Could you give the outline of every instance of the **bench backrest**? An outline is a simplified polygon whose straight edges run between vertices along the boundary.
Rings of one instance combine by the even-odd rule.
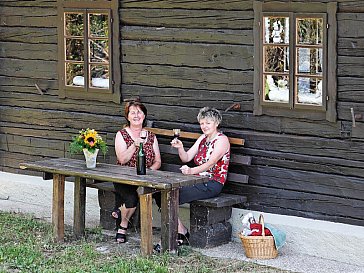
[[[244,166],[247,166],[251,164],[251,156],[242,156],[241,152],[236,154],[233,152],[243,148],[244,143],[244,139],[228,137],[231,145],[231,156],[229,169],[227,181],[227,186],[230,183],[235,183],[239,184],[248,183],[249,178],[245,173]],[[173,137],[173,131],[168,129],[152,128],[148,127],[150,128],[146,129],[156,134],[159,144],[161,154],[162,158],[162,165],[161,169],[176,172],[180,172],[179,168],[182,164],[179,158],[177,150],[170,146],[170,142]],[[185,148],[191,147],[195,141],[201,134],[197,133],[187,132],[182,132],[181,130],[180,137],[184,143]]]

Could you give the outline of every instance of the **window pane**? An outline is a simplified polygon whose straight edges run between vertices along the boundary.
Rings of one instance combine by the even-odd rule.
[[[281,102],[288,103],[289,99],[289,80],[288,76],[279,76],[265,75],[264,79],[265,85],[265,89],[264,100],[267,101]]]
[[[318,78],[298,77],[297,78],[297,103],[304,104],[322,105],[322,80]]]
[[[89,14],[90,36],[95,37],[108,37],[109,31],[109,24],[108,15],[106,14],[101,14],[91,13],[93,14]]]
[[[105,65],[92,65],[90,66],[91,76],[90,87],[99,88],[109,89],[109,66]]]
[[[66,85],[71,86],[84,86],[84,65],[82,64],[67,63],[66,66],[66,75],[65,79],[66,81]]]
[[[108,63],[109,61],[109,49],[108,40],[98,40],[92,39],[94,40],[90,40],[90,47],[89,51],[90,55],[90,61],[93,62],[97,62]]]
[[[298,73],[305,73],[315,75],[321,75],[322,73],[322,59],[323,53],[321,48],[316,48],[312,49],[308,48],[298,48],[297,51]]]
[[[283,43],[288,44],[289,42],[289,18],[287,17],[264,17],[264,27],[265,25],[264,34],[264,42],[267,43]]]
[[[267,72],[288,72],[289,70],[289,49],[288,47],[276,46],[264,46],[264,71]]]
[[[65,13],[65,35],[68,36],[83,36],[84,32],[84,17],[83,13]]]
[[[84,43],[82,39],[66,39],[66,60],[77,61],[83,61],[84,59]]]
[[[321,18],[301,18],[297,19],[297,42],[298,44],[302,44],[317,45],[322,44],[323,32],[323,19]]]

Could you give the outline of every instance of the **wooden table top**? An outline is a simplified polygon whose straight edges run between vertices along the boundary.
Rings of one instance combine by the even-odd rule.
[[[101,163],[97,163],[97,167],[92,169],[86,168],[85,160],[81,160],[66,158],[57,158],[27,163],[20,163],[20,169],[29,169],[48,173],[59,174],[67,176],[80,177],[92,179],[119,183],[152,188],[164,190],[197,184],[207,182],[209,178],[195,175],[186,175],[174,172],[147,170],[147,175],[137,175],[135,168],[117,165]]]

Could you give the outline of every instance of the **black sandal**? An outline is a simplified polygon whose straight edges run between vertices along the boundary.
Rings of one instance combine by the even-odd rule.
[[[126,233],[120,233],[118,229],[118,232],[117,231],[115,239],[117,243],[126,243],[127,241]],[[120,226],[117,228],[122,230],[126,232],[128,228],[122,227],[124,226]]]
[[[186,234],[178,233],[177,236],[177,244],[178,246],[187,245],[188,247],[189,243],[190,234],[187,230]]]
[[[111,216],[114,220],[115,218],[116,225],[115,229],[116,231],[119,227],[121,223],[121,213],[120,209],[114,209],[112,212]],[[117,215],[117,217],[113,217],[115,216],[112,214],[116,213]]]

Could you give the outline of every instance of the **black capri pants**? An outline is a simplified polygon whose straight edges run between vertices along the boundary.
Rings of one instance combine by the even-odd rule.
[[[137,191],[138,186],[129,185],[125,184],[113,183],[114,184],[115,194],[115,205],[114,209],[117,209],[124,204],[126,208],[134,208],[137,206],[139,199]]]

